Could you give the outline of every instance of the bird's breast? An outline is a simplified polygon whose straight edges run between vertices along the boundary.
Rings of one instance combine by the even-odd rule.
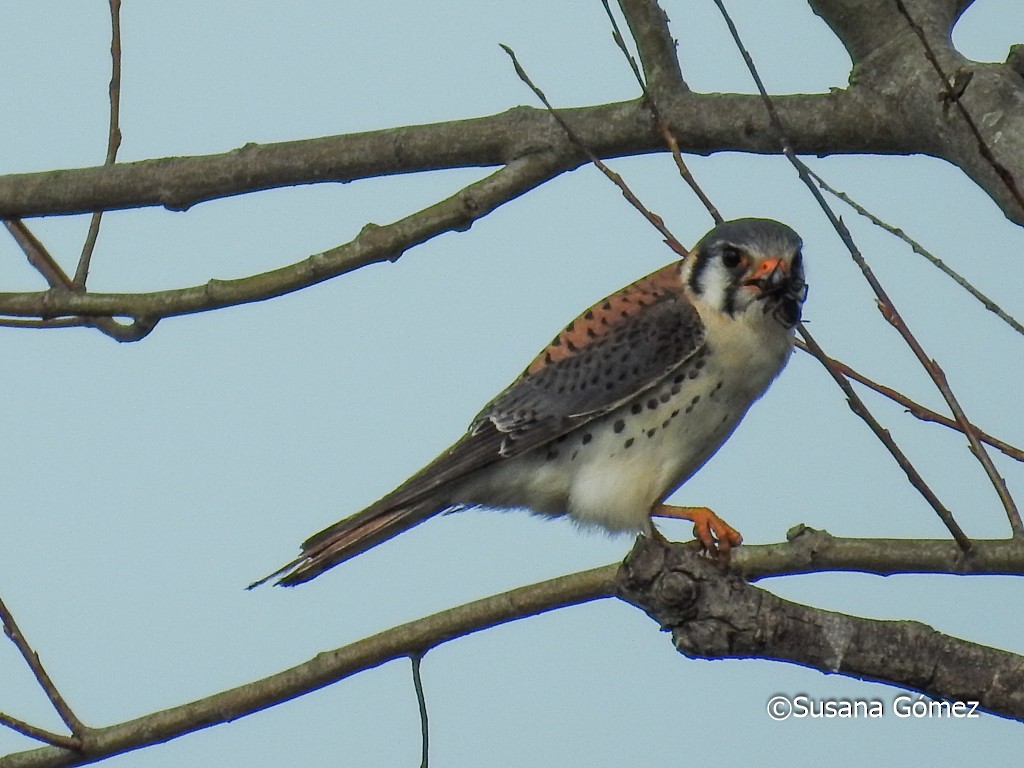
[[[540,447],[497,464],[474,484],[466,502],[501,507],[525,507],[549,515],[568,514],[580,523],[597,525],[610,530],[649,531],[651,509],[694,473],[713,455],[785,364],[793,344],[786,333],[774,338],[737,328],[711,324],[704,347],[656,385],[608,413]]]

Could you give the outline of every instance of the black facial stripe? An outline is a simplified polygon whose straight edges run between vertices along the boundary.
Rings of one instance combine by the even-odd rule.
[[[736,309],[736,294],[739,288],[739,284],[735,280],[730,282],[725,292],[722,309],[730,317],[734,316]]]
[[[695,261],[689,277],[689,288],[697,295],[703,294],[703,287],[701,283],[701,278],[702,274],[707,267],[711,257],[707,250],[702,248],[694,252]]]

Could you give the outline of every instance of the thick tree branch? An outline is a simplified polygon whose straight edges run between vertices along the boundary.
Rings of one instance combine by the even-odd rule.
[[[625,17],[636,46],[643,69],[647,89],[656,99],[664,92],[684,92],[689,90],[683,79],[676,51],[676,43],[669,29],[667,15],[656,0],[619,0],[619,5]]]
[[[676,649],[693,659],[760,658],[790,662],[829,672],[919,691],[937,699],[980,702],[981,710],[1024,721],[1024,657],[944,635],[921,623],[909,621],[881,621],[855,617],[793,603],[751,585],[683,545],[670,545],[654,540],[640,540],[624,564],[616,584],[621,597],[643,609],[664,628],[671,630]]]
[[[442,643],[481,630],[548,611],[614,595],[617,582],[625,600],[640,605],[644,595],[664,589],[637,583],[636,553],[649,551],[641,539],[620,576],[618,563],[513,590],[396,627],[337,650],[325,652],[291,669],[190,703],[103,728],[89,729],[82,752],[46,747],[0,757],[0,768],[52,768],[84,764],[172,739],[280,704],[395,659],[420,655]],[[852,571],[882,575],[902,573],[999,574],[1024,574],[1024,544],[1012,540],[976,541],[969,555],[962,554],[951,540],[842,539],[802,526],[795,527],[784,544],[745,545],[734,551],[730,572],[701,557],[687,558],[678,553],[688,551],[691,545],[671,545],[672,557],[697,562],[701,577],[716,584],[710,599],[732,602],[734,592],[744,598],[736,603],[751,611],[749,622],[766,620],[755,608],[768,602],[752,603],[749,594],[761,595],[761,601],[778,599],[743,582],[774,576],[826,571]],[[956,659],[981,647],[950,638],[944,648]],[[978,698],[971,690],[951,689],[945,695]],[[986,699],[989,710],[1008,714]],[[660,575],[654,568],[645,567],[652,580]],[[856,676],[886,680],[864,672]],[[771,655],[765,648],[765,658],[784,658]],[[824,671],[838,671],[819,664]],[[1020,663],[1020,657],[1004,654]],[[623,592],[621,584],[633,585]],[[669,563],[667,554],[660,562]]]
[[[491,117],[262,145],[250,144],[226,154],[158,159],[98,167],[0,176],[0,219],[151,206],[182,210],[203,201],[260,190],[303,184],[350,181],[397,174],[455,168],[497,166],[526,155],[545,152],[578,154],[547,110],[519,107]],[[779,96],[778,107],[791,130],[797,151],[818,154],[853,151],[886,154],[907,154],[920,151],[903,124],[888,118],[891,104],[865,91],[847,91],[824,95]],[[703,155],[720,151],[777,152],[760,99],[754,95],[679,94],[659,104],[684,151]],[[663,139],[652,127],[649,110],[641,100],[559,111],[586,145],[601,158],[665,151]]]

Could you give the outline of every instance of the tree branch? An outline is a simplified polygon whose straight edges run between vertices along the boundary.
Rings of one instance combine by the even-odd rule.
[[[214,725],[231,721],[324,687],[354,674],[398,658],[421,655],[430,649],[453,639],[484,629],[551,610],[610,596],[617,565],[611,565],[524,587],[480,600],[402,625],[336,650],[324,652],[302,664],[258,681],[180,706],[158,712],[113,726],[91,730],[85,748],[79,753],[50,746],[0,757],[0,768],[54,768],[91,763],[118,754],[162,742]]]
[[[749,584],[684,545],[672,545],[654,540],[640,540],[625,562],[617,580],[618,595],[646,612],[672,634],[675,647],[687,657],[703,659],[762,658],[792,663],[921,692],[939,700],[977,701],[985,711],[1024,721],[1024,657],[944,635],[919,622],[870,620],[818,609],[790,602]]]
[[[619,4],[637,48],[644,74],[647,88],[656,98],[665,92],[681,93],[690,90],[683,79],[676,51],[676,42],[669,30],[667,15],[656,0],[619,0]]]
[[[263,300],[296,291],[372,263],[398,259],[406,250],[445,232],[467,230],[474,221],[570,167],[571,161],[549,153],[525,156],[446,199],[394,223],[382,226],[369,224],[349,243],[309,257],[303,261],[258,275],[232,280],[212,280],[204,285],[172,290],[134,294],[80,293],[62,290],[21,293],[0,293],[0,315],[50,318],[68,315],[128,316],[155,319]]]
[[[261,190],[304,184],[350,181],[398,174],[456,168],[498,166],[525,155],[547,152],[576,154],[568,138],[546,110],[518,107],[490,117],[261,145],[251,144],[223,154],[159,159],[105,166],[0,176],[0,218],[24,217],[152,206],[183,210],[204,201]],[[891,103],[866,92],[843,91],[832,94],[779,96],[778,107],[792,131],[797,151],[819,154],[850,151],[905,155],[920,150],[903,124],[888,117]],[[777,152],[759,96],[685,93],[660,104],[684,152],[708,154],[720,151]],[[652,129],[649,110],[641,100],[559,111],[580,138],[597,156],[605,158],[666,151],[661,137]]]
[[[80,753],[48,746],[0,757],[0,768],[56,768],[89,763],[172,739],[274,706],[395,659],[420,656],[444,642],[504,623],[620,593],[629,603],[640,604],[641,595],[659,588],[640,585],[623,592],[621,585],[637,578],[636,552],[648,549],[642,539],[624,566],[626,575],[614,564],[516,589],[399,626],[336,650],[324,652],[301,664],[265,678],[193,702],[107,727],[89,729],[85,747]],[[1024,544],[1013,540],[976,541],[968,556],[960,552],[954,542],[941,540],[844,539],[800,525],[791,530],[788,542],[768,545],[743,545],[734,551],[728,574],[706,558],[695,557],[703,577],[726,585],[744,598],[737,604],[752,610],[749,594],[768,595],[760,600],[777,599],[743,582],[767,577],[827,571],[852,571],[881,575],[904,573],[1024,575]],[[949,638],[950,653],[981,647]],[[675,557],[692,545],[670,545]],[[1004,714],[996,705],[988,704],[989,710]],[[971,692],[956,691],[951,694],[966,697]],[[764,618],[756,611],[750,615],[760,621]],[[724,601],[734,600],[730,591]]]

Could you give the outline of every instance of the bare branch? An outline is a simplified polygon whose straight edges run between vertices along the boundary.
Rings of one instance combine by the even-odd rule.
[[[414,654],[410,656],[414,688],[417,700],[421,726],[421,768],[428,768],[429,760],[429,725],[427,708],[421,673],[422,654]]]
[[[653,92],[686,92],[688,88],[682,76],[676,50],[676,42],[669,31],[667,15],[656,0],[619,0],[619,4],[636,45],[643,68],[646,83]]]
[[[686,656],[699,659],[762,658],[783,661],[917,691],[938,699],[979,702],[981,710],[1024,721],[1024,657],[944,635],[919,622],[864,619],[793,603],[751,585],[684,545],[672,545],[654,540],[640,540],[627,559],[616,582],[619,596],[643,609],[664,628],[671,630],[675,647]]]
[[[968,552],[973,544],[957,523],[952,514],[941,502],[891,436],[877,421],[837,367],[831,364],[832,359],[828,357],[801,323],[798,330],[810,354],[819,360],[845,394],[851,410],[864,421],[889,452],[906,475],[910,483],[928,502],[947,528],[962,551]]]
[[[916,402],[894,389],[878,383],[835,358],[827,358],[828,366],[841,374],[906,407],[909,413],[920,420],[939,424],[963,433],[962,427],[954,421]],[[1024,451],[992,436],[973,425],[980,439],[1015,460],[1024,462]],[[804,342],[798,339],[796,343],[798,348],[812,356],[816,356]]]
[[[853,241],[852,236],[844,222],[836,216],[811,178],[809,169],[795,154],[789,142],[785,128],[750,55],[744,46],[737,29],[724,5],[723,0],[714,0],[722,15],[764,102],[775,133],[785,156],[797,171],[801,180],[811,193],[841,239],[877,298],[879,309],[887,321],[896,329],[935,384],[967,438],[972,454],[978,459],[1005,509],[1014,537],[1024,537],[1024,523],[1003,478],[999,474],[975,430],[948,384],[945,374],[935,359],[929,357],[900,314]]]
[[[121,0],[109,0],[111,20],[111,77],[108,90],[110,107],[107,150],[104,164],[108,166],[113,165],[122,139],[119,123],[121,68],[120,13]],[[99,232],[103,211],[97,211],[91,216],[89,229],[80,256],[74,280],[74,286],[78,291],[85,288],[89,268]]]
[[[52,768],[95,762],[111,756],[172,739],[216,724],[225,723],[324,687],[364,670],[378,666],[388,661],[419,654],[453,639],[504,623],[560,608],[610,596],[617,565],[612,565],[554,579],[486,598],[399,626],[337,650],[324,652],[300,665],[263,679],[199,700],[109,727],[91,730],[87,755],[50,747],[0,757],[0,768]]]
[[[63,292],[25,293],[0,293],[0,315],[27,317],[92,316],[126,316],[156,319],[263,300],[293,292],[372,263],[397,260],[406,250],[443,233],[468,229],[474,221],[570,167],[571,161],[549,154],[528,155],[434,205],[391,224],[382,226],[369,224],[349,243],[312,256],[301,262],[254,276],[233,280],[212,280],[201,286],[140,294],[116,294]]]
[[[0,326],[24,328],[47,328],[92,327],[120,342],[137,341],[148,335],[156,325],[157,317],[137,317],[128,325],[119,323],[112,317],[55,317],[44,310],[34,314],[39,316],[39,320],[18,320],[0,317]],[[52,290],[43,294],[35,294],[42,297],[42,305],[47,305],[55,296],[78,292],[77,288],[45,247],[20,219],[8,219],[3,223],[24,252],[28,260],[43,276]]]
[[[0,724],[28,737],[56,747],[71,750],[79,750],[82,746],[81,739],[51,732],[32,725],[10,715],[0,712]]]
[[[501,166],[523,155],[552,152],[563,156],[572,146],[545,109],[519,107],[490,117],[262,145],[250,144],[224,154],[167,158],[88,168],[0,176],[0,219],[155,206],[181,211],[201,202],[261,190],[304,184],[348,181],[406,173],[470,167]],[[920,140],[911,141],[903,125],[886,118],[889,101],[873,93],[781,96],[777,104],[799,143],[798,151],[817,153],[844,151],[905,154],[920,151]],[[756,95],[681,94],[662,106],[680,145],[690,152],[703,155],[721,151],[778,152],[761,101]],[[665,150],[660,137],[651,130],[649,111],[640,99],[629,102],[560,110],[582,140],[598,157],[611,158]]]
[[[665,141],[680,174],[683,179],[709,212],[716,224],[722,223],[724,219],[692,175],[682,157],[678,142],[661,113],[654,95],[649,88],[634,59],[627,47],[609,5],[609,0],[601,0],[613,29],[613,38],[633,72],[653,117],[656,128]],[[639,4],[649,11],[651,4],[660,11],[652,0],[644,0]],[[667,25],[665,31],[667,35]],[[672,54],[674,60],[674,50]]]
[[[13,616],[0,598],[0,619],[5,633],[15,645],[34,675],[40,686],[61,718],[75,736],[81,738],[87,729],[63,698],[44,668],[38,655],[31,647],[19,628]]]
[[[670,247],[681,256],[687,255],[687,250],[681,243],[668,229],[661,217],[652,212],[638,199],[619,174],[608,168],[552,105],[542,90],[533,83],[519,62],[513,50],[505,45],[500,45],[511,59],[517,75],[534,93],[545,106],[570,139],[602,173],[608,179],[619,188],[624,198],[656,228]]]
[[[971,114],[963,103],[962,96],[974,74],[969,69],[956,73],[961,76],[961,82],[948,76],[939,61],[922,26],[916,22],[903,0],[895,0],[897,8],[921,43],[925,56],[934,69],[942,84],[945,106],[955,105],[968,129],[977,143],[978,152],[991,167],[1019,207],[1020,211],[1024,212],[1024,198],[1012,174],[995,156]],[[944,29],[944,39],[949,34]],[[1023,528],[1020,535],[1024,535]]]
[[[732,552],[730,568],[750,581],[771,577],[824,572],[853,572],[884,576],[901,574],[1010,575],[1024,575],[1024,544],[1015,539],[995,540],[973,540],[971,549],[966,553],[953,541],[946,539],[890,539],[835,537],[825,531],[799,524],[787,531],[787,542],[762,545],[743,545]]]
[[[914,252],[926,259],[976,299],[987,309],[992,312],[1020,334],[1024,335],[1024,326],[1005,311],[995,302],[979,290],[964,277],[950,267],[942,260],[933,254],[899,228],[889,224],[873,214],[854,200],[847,194],[832,187],[812,170],[808,169],[809,175],[820,187],[844,202],[875,225],[885,230],[907,243]]]

